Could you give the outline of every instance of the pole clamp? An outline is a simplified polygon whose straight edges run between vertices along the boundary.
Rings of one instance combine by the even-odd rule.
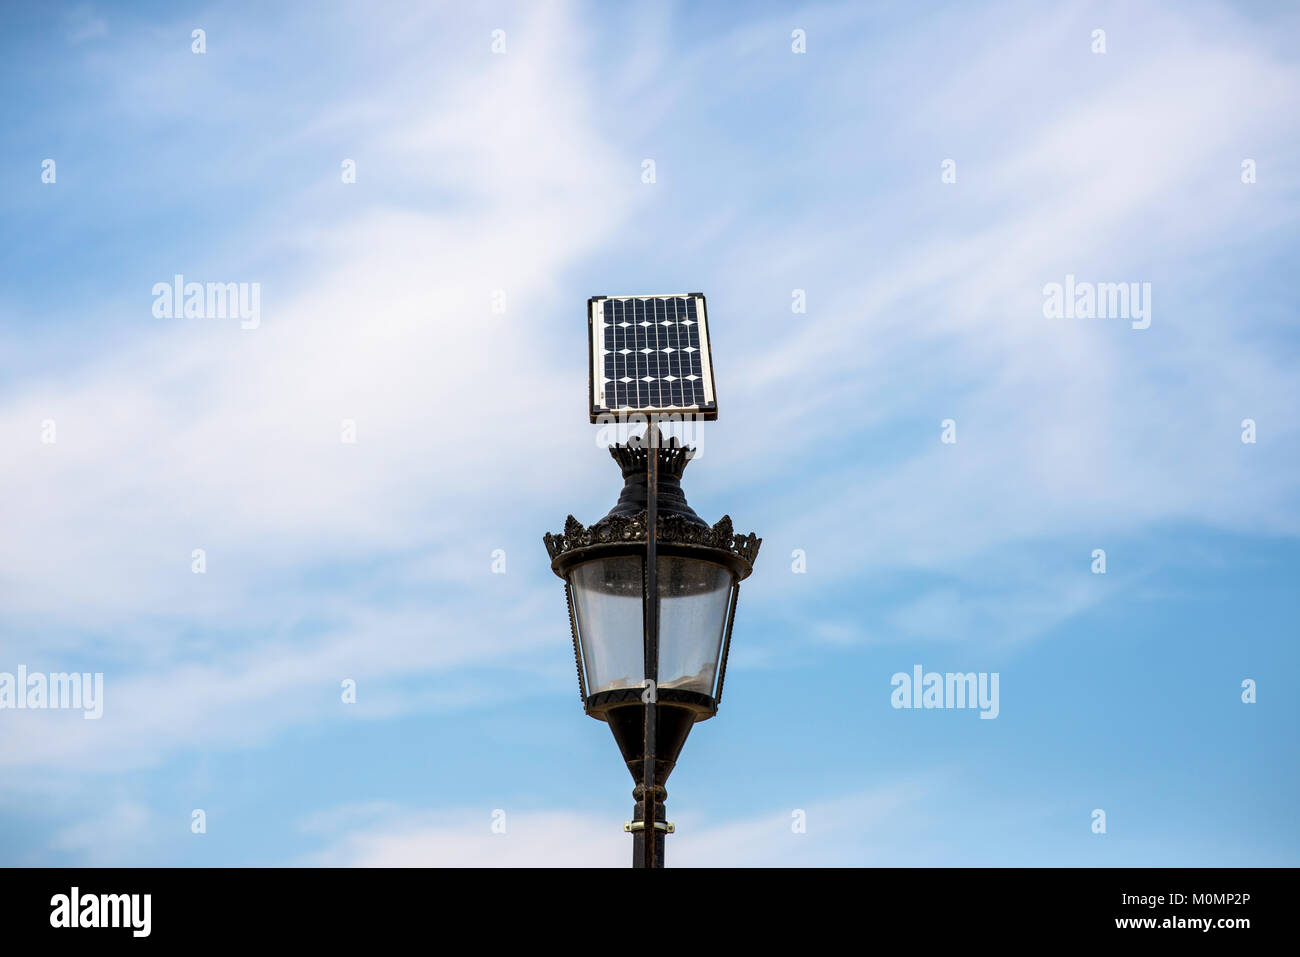
[[[641,831],[645,829],[645,821],[630,821],[625,823],[624,831],[630,833]],[[654,824],[655,829],[664,831],[666,833],[675,833],[675,824],[671,822],[664,822],[656,821]]]

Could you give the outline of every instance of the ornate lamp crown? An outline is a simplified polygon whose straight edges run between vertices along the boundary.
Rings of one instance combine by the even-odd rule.
[[[621,517],[628,518],[648,512],[648,488],[647,467],[650,451],[645,435],[629,438],[628,444],[614,446],[609,449],[611,457],[620,465],[625,484],[617,503],[602,521]],[[665,441],[661,433],[658,444],[658,507],[661,518],[671,514],[692,523],[707,527],[707,523],[690,508],[681,489],[680,482],[685,468],[695,453],[695,449],[682,446],[675,436]]]
[[[658,505],[657,540],[665,545],[693,546],[721,551],[741,560],[744,578],[750,573],[762,540],[751,533],[747,536],[735,534],[730,516],[725,515],[711,527],[688,504],[680,486],[681,475],[696,450],[684,446],[674,437],[666,441],[661,436],[659,444]],[[614,445],[609,451],[622,470],[625,484],[618,501],[608,514],[588,528],[571,515],[567,517],[563,533],[544,535],[544,541],[556,573],[561,574],[556,562],[568,553],[591,546],[645,543],[646,539],[647,515],[647,457],[650,451],[644,437],[634,437],[626,445]]]

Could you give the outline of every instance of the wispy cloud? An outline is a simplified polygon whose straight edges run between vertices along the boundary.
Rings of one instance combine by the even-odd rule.
[[[92,4],[80,4],[65,13],[65,19],[69,27],[67,37],[68,43],[75,45],[100,37],[107,35],[108,31],[107,21],[97,14]]]
[[[59,183],[3,201],[17,241],[0,292],[0,597],[0,665],[105,671],[104,719],[37,711],[0,715],[4,796],[78,793],[77,776],[166,770],[178,753],[282,747],[287,732],[528,704],[572,681],[562,606],[537,538],[571,510],[590,521],[612,504],[614,475],[583,421],[583,302],[590,293],[705,288],[710,297],[723,417],[687,478],[692,504],[764,536],[764,552],[741,604],[732,675],[775,677],[808,646],[849,675],[878,651],[940,642],[989,655],[1027,654],[1036,640],[1127,596],[1190,552],[1161,534],[1171,526],[1292,540],[1300,530],[1293,298],[1277,265],[1294,259],[1300,73],[1282,28],[1219,5],[956,8],[918,25],[908,9],[824,6],[768,15],[683,8],[651,15],[561,4],[451,12],[382,4],[306,12],[212,8],[205,55],[190,52],[187,21],[111,18],[85,4],[39,28],[81,70],[7,133],[21,181],[50,152],[59,160]],[[511,813],[507,835],[492,834],[486,810],[415,811],[379,787],[363,814],[315,820],[320,863],[625,863],[621,820],[545,808]],[[916,849],[926,785],[882,787],[846,798],[822,779],[805,836],[789,831],[789,808],[737,820],[682,817],[679,863],[943,862]],[[1153,283],[1152,325],[1044,319],[1041,288],[1065,277]],[[259,282],[262,326],[152,317],[150,288],[179,272],[196,281]],[[128,789],[50,837],[56,853],[97,859],[94,833],[153,830],[149,799]],[[13,57],[15,75],[40,85],[48,54]],[[1107,578],[1087,572],[1094,547],[1112,552]],[[788,49],[794,24],[808,30],[808,55]],[[1105,56],[1088,51],[1097,24],[1110,32]],[[1259,444],[1239,441],[1244,417],[1259,422]],[[343,678],[359,682],[356,706],[339,701]],[[492,550],[505,549],[509,574],[490,574]],[[658,160],[658,183],[639,182],[645,157]],[[1259,182],[1240,183],[1244,157],[1258,161]],[[508,55],[490,52],[495,28],[507,30]],[[341,182],[342,160],[357,161],[357,183]],[[356,444],[339,441],[342,420],[356,422]],[[808,312],[791,312],[792,290],[805,290]],[[940,182],[945,158],[956,161],[957,182]],[[954,419],[957,442],[940,442],[943,420]]]
[[[328,845],[299,863],[333,866],[400,867],[627,867],[632,845],[617,819],[566,811],[457,810],[433,812],[368,808],[369,822],[349,828],[345,823],[356,815],[347,808],[330,814],[326,819],[340,831],[328,835]],[[710,821],[694,816],[681,819],[679,833],[668,840],[674,867],[793,866],[817,863],[853,866],[889,864],[907,866],[924,862],[927,842],[914,843],[918,822],[926,816],[914,805],[929,795],[932,782],[918,780],[895,786],[887,786],[797,809],[785,809],[732,821]],[[375,821],[376,812],[387,815]]]

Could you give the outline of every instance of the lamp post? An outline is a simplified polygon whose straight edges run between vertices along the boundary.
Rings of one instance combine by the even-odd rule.
[[[681,476],[694,451],[673,440],[665,444],[653,418],[645,435],[609,449],[622,471],[625,485],[615,507],[603,518],[586,528],[570,514],[562,533],[544,535],[553,572],[565,582],[580,695],[587,715],[608,723],[634,781],[635,816],[624,828],[634,834],[633,867],[663,867],[664,836],[672,831],[663,808],[666,781],[694,724],[714,716],[720,703],[740,582],[750,574],[762,539],[734,534],[729,515],[710,526],[688,505],[680,487]]]

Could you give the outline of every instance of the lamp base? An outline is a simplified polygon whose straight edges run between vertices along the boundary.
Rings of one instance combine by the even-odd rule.
[[[661,699],[656,706],[656,730],[655,781],[660,784],[665,783],[675,764],[692,727],[697,719],[697,712],[689,708],[672,706]],[[630,773],[638,786],[644,783],[645,745],[644,735],[646,710],[643,704],[613,707],[603,714],[615,738]]]

